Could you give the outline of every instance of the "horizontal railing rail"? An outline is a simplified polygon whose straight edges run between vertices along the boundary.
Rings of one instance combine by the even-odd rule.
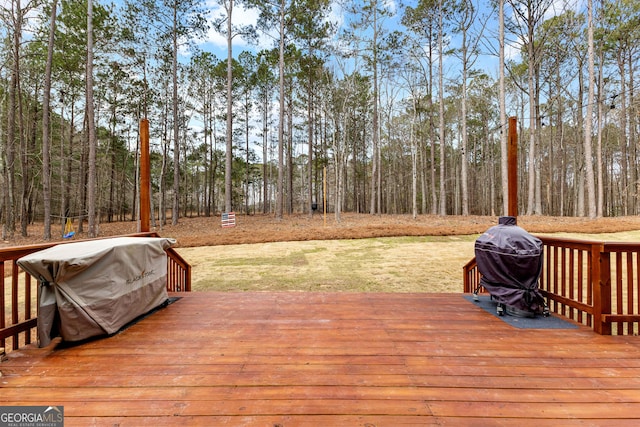
[[[38,281],[21,269],[17,263],[18,259],[29,254],[61,244],[72,243],[70,242],[56,242],[12,247],[0,248],[0,274],[3,279],[0,283],[0,348],[6,351],[15,350],[36,340],[37,317],[38,311]],[[166,250],[167,256],[167,292],[191,292],[191,266],[172,247]],[[158,233],[152,232],[129,234],[121,237],[158,237]]]
[[[550,311],[592,328],[595,332],[605,335],[637,335],[640,321],[640,243],[622,243],[591,241],[539,236],[543,243],[544,261],[539,283],[540,290],[547,299]],[[471,293],[479,286],[481,276],[474,258],[463,267],[464,292]]]

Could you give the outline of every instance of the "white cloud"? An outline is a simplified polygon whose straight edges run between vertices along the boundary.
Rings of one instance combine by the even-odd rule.
[[[259,16],[259,11],[256,9],[248,9],[241,5],[235,4],[232,15],[233,26],[238,27],[251,25],[256,26]],[[256,46],[254,46],[256,50],[269,49],[274,48],[274,42],[279,38],[277,25],[268,32],[258,31],[258,41]],[[227,46],[227,41],[225,35],[218,33],[215,29],[211,28],[200,42],[204,44],[208,44],[217,49],[226,50]],[[344,24],[344,13],[338,1],[333,1],[331,5],[327,21],[335,23],[339,28]],[[223,7],[214,0],[207,0],[207,7],[210,12],[210,21],[226,17],[226,12]],[[233,40],[233,44],[234,48],[245,48],[252,45],[245,39],[240,36],[236,36]],[[393,0],[389,0],[390,4],[394,5]]]
[[[247,9],[241,5],[235,4],[232,14],[232,22],[235,27],[239,27],[251,25],[255,26],[258,20],[259,14],[258,9]],[[222,49],[226,49],[227,45],[227,41],[226,36],[218,32],[214,29],[210,28],[205,36],[200,42],[209,44],[216,48]],[[226,17],[226,12],[223,7],[214,1],[209,1],[208,5],[210,12],[210,20],[212,21]],[[258,44],[258,49],[271,47],[273,39],[261,35]],[[241,36],[236,36],[233,40],[234,47],[244,47],[249,46],[249,42]]]
[[[521,58],[521,54],[522,44],[519,42],[515,42],[513,43],[505,43],[505,59],[508,60],[518,60]]]
[[[340,3],[336,1],[332,1],[329,14],[327,20],[335,24],[337,28],[341,28],[344,23],[344,11]]]
[[[578,13],[585,7],[584,0],[553,0],[550,7],[546,12],[544,18],[546,20],[556,16],[560,15],[566,11],[571,10]]]
[[[389,11],[392,15],[395,15],[397,11],[397,5],[395,0],[384,0],[383,2],[385,9]]]

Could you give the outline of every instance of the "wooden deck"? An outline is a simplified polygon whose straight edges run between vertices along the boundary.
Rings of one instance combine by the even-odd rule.
[[[462,294],[289,293],[181,293],[181,299],[116,335],[71,347],[28,348],[11,353],[0,365],[0,399],[3,405],[64,405],[65,426],[408,426],[444,425],[465,426],[564,426],[577,425],[636,426],[640,419],[640,337],[599,336],[587,328],[546,330],[516,329],[464,299]]]

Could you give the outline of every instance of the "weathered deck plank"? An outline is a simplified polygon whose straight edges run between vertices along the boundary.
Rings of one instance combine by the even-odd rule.
[[[9,360],[0,364],[0,396],[4,405],[64,405],[66,426],[108,425],[131,426],[209,426],[213,425],[270,426],[365,425],[375,426],[438,425],[636,425],[640,420],[640,338],[601,336],[586,328],[545,330],[515,329],[464,299],[461,295],[441,294],[260,293],[193,293],[114,336],[75,346],[51,346],[45,349],[29,348],[10,354]]]

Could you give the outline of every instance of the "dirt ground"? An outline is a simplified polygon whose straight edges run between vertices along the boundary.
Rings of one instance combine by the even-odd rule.
[[[151,227],[162,236],[176,238],[176,247],[191,247],[290,241],[352,239],[375,237],[410,236],[436,236],[480,234],[498,222],[498,217],[478,216],[444,216],[422,215],[415,219],[408,215],[378,215],[343,213],[340,223],[336,222],[333,214],[327,215],[317,214],[310,218],[306,215],[287,215],[279,221],[272,215],[238,215],[234,228],[221,228],[221,217],[180,218],[179,224]],[[640,216],[591,219],[570,217],[520,216],[517,224],[532,233],[551,233],[558,232],[581,233],[605,233],[636,230],[640,230]],[[28,229],[28,237],[22,237],[18,229],[13,240],[0,242],[0,247],[16,246],[43,242],[43,224],[32,224]],[[137,222],[100,223],[99,227],[100,237],[128,234],[137,232]],[[53,241],[61,241],[62,226],[57,224],[52,226]],[[76,233],[75,240],[87,237],[85,224],[85,233]]]

